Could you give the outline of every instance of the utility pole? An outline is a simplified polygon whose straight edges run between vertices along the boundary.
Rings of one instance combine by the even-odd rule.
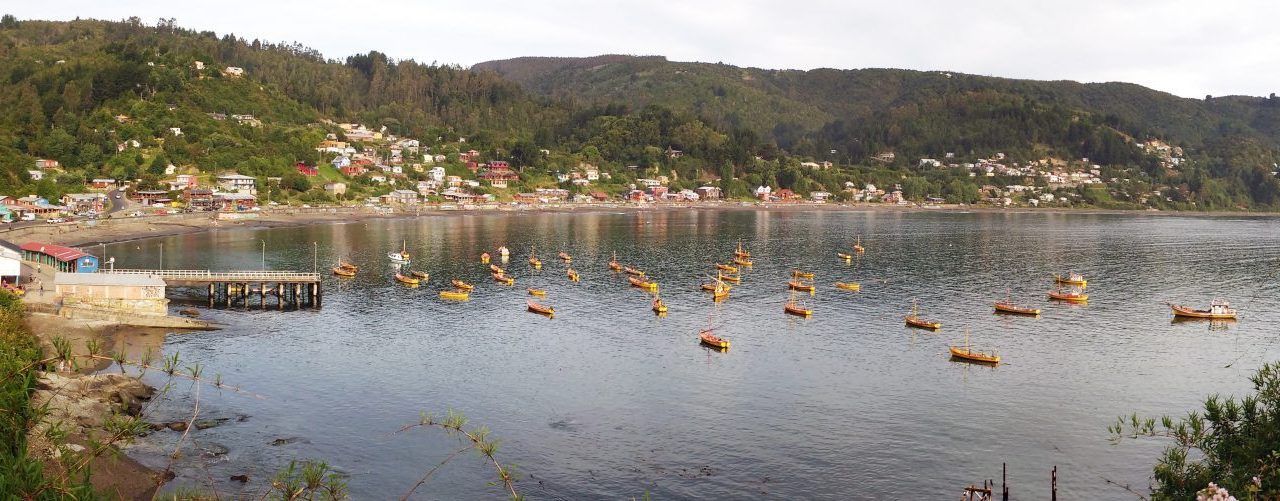
[[[261,268],[264,272],[265,270],[265,240],[261,239],[260,240],[262,244],[262,263]]]
[[[313,273],[318,273],[318,241],[313,241]]]

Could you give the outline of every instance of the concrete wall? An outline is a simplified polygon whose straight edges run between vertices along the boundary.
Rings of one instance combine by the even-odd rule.
[[[96,310],[105,311],[129,315],[167,315],[168,299],[163,297],[146,299],[129,299],[71,295],[64,295],[61,300],[64,307],[88,307]]]

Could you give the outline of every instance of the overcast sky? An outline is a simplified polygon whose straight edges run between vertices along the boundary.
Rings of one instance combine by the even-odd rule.
[[[332,1],[217,0],[200,2],[129,0],[8,1],[0,10],[24,19],[125,18],[136,15],[149,24],[171,16],[182,27],[278,42],[299,42],[335,59],[375,49],[397,59],[469,65],[483,61],[523,56],[584,56],[611,53],[666,56],[677,61],[721,62],[742,66],[801,69],[882,67],[953,71],[1004,77],[1094,82],[1127,81],[1188,97],[1235,94],[1264,95],[1280,90],[1280,0],[1076,0],[1051,3],[1037,0],[884,0],[876,2],[803,0],[537,1],[470,0],[410,1]]]

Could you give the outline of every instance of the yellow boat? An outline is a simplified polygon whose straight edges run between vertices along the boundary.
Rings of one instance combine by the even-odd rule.
[[[860,254],[864,252],[865,252],[865,248],[861,245],[861,241],[860,236],[859,236],[856,243],[854,244],[853,248],[854,252]]]
[[[942,324],[939,322],[930,321],[919,317],[917,303],[913,302],[912,312],[903,318],[907,326],[932,330],[937,330],[941,328]]]
[[[542,265],[542,262],[536,257],[530,257],[529,259],[529,263],[533,268],[537,269],[541,269]]]
[[[744,257],[735,257],[733,261],[734,263],[742,266],[751,267],[753,266],[753,262],[749,259]]]
[[[792,278],[814,279],[814,273],[810,272],[804,272],[797,269],[792,269]]]
[[[451,283],[456,289],[466,291],[470,291],[474,289],[474,285],[468,283],[464,281],[456,279],[452,279]]]
[[[333,274],[342,277],[356,277],[356,270],[340,266],[333,268]]]
[[[726,272],[735,273],[739,271],[738,268],[728,264],[720,264],[718,263],[715,265],[718,270],[728,271]]]
[[[966,329],[965,336],[965,343],[963,347],[959,346],[950,346],[949,349],[951,356],[965,361],[989,364],[999,364],[1001,360],[1000,356],[994,352],[986,353],[974,350],[969,346],[969,335]]]
[[[572,262],[572,257],[568,254],[562,251],[563,252],[559,252],[558,257],[563,261],[567,263]]]
[[[429,273],[420,271],[411,271],[412,276],[419,279],[423,281],[428,281],[430,276]]]
[[[793,290],[804,292],[808,292],[811,294],[815,293],[816,289],[813,284],[806,284],[799,280],[793,280],[788,282],[788,287]]]
[[[1072,285],[1082,287],[1087,287],[1087,280],[1079,273],[1072,272],[1065,276],[1061,275],[1055,275],[1055,283],[1061,284]]]
[[[728,340],[714,335],[712,329],[707,329],[700,331],[699,338],[701,343],[709,346],[723,350],[727,350],[730,346],[730,341]]]
[[[628,266],[629,267],[623,267],[623,271],[627,274],[630,275],[643,277],[645,274],[645,272]]]
[[[499,274],[493,274],[493,279],[497,282],[501,283],[505,285],[514,285],[514,278],[505,275]]]
[[[721,278],[724,281],[729,282],[735,284],[739,284],[741,281],[741,275],[722,275]]]
[[[743,240],[739,239],[737,248],[734,253],[735,257],[742,258],[751,258],[751,253],[747,251],[743,248],[742,241]]]
[[[1211,303],[1209,309],[1198,309],[1191,307],[1179,305],[1169,304],[1175,317],[1186,318],[1211,319],[1225,320],[1228,319],[1233,320],[1237,318],[1237,310],[1230,307],[1229,302],[1215,299]]]
[[[493,273],[505,273],[504,269],[496,265],[490,263],[489,268]]]
[[[396,273],[394,278],[398,281],[407,285],[412,285],[414,286],[419,285],[419,280],[415,278],[397,273]]]
[[[846,290],[853,291],[860,291],[860,284],[856,282],[836,282],[835,287]]]
[[[469,292],[460,290],[447,290],[445,291],[440,291],[439,297],[443,299],[456,300],[465,300],[469,298]]]
[[[847,262],[852,260],[853,256],[851,254],[841,253],[837,253],[838,258],[842,259],[842,260]]]
[[[569,279],[573,282],[580,282],[580,276],[577,271],[570,268],[566,272]]]
[[[482,264],[489,264],[491,259],[491,255],[486,252],[481,254],[481,260]]]
[[[550,306],[537,303],[531,300],[527,300],[527,307],[528,311],[544,315],[549,317],[553,317],[555,312],[554,308]]]
[[[1050,299],[1075,303],[1086,303],[1089,296],[1078,289],[1066,291],[1059,289],[1057,290],[1048,292],[1048,296]]]
[[[610,271],[622,271],[622,266],[617,260],[616,256],[616,252],[614,252],[611,260],[608,264]]]
[[[813,313],[813,310],[799,304],[794,291],[793,291],[789,299],[784,306],[784,312],[788,314],[809,318]]]
[[[664,314],[668,312],[668,307],[660,298],[655,295],[655,297],[651,304],[651,308],[655,313],[660,314]]]
[[[637,287],[648,290],[653,291],[658,289],[658,282],[647,281],[643,279],[635,277],[629,277],[629,281],[631,285]]]
[[[546,291],[541,289],[529,288],[528,287],[527,291],[530,296],[542,297],[546,295]]]
[[[1019,315],[1037,316],[1041,314],[1041,309],[1019,306],[1007,299],[1005,300],[994,303],[994,310],[998,313],[1005,313]]]

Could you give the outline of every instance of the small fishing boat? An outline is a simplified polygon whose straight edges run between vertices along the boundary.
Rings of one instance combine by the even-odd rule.
[[[742,244],[742,240],[740,238],[738,242],[737,248],[734,253],[735,257],[740,258],[751,258],[751,253],[745,250]]]
[[[396,280],[407,285],[412,285],[414,286],[419,285],[419,279],[408,276],[402,274],[397,272],[395,275]]]
[[[514,278],[507,276],[503,274],[497,274],[493,274],[493,279],[497,282],[501,283],[505,285],[514,285]]]
[[[741,266],[749,267],[753,267],[753,263],[749,258],[741,257],[735,257],[733,260],[734,263]]]
[[[464,291],[472,291],[475,286],[464,281],[456,279],[452,279],[451,283],[456,289]]]
[[[974,350],[970,347],[969,340],[969,334],[966,329],[965,336],[965,342],[963,347],[959,346],[950,346],[949,349],[951,356],[965,361],[989,364],[999,364],[1001,360],[1000,356],[994,352],[986,353]]]
[[[852,260],[853,259],[853,255],[844,253],[837,253],[838,258],[839,258],[844,261],[848,262]]]
[[[854,282],[835,282],[835,287],[846,290],[853,291],[860,291],[860,283]]]
[[[537,303],[531,300],[527,300],[527,307],[528,311],[552,317],[555,312],[553,307]]]
[[[1064,290],[1060,288],[1048,292],[1049,299],[1075,303],[1086,303],[1089,296],[1078,288],[1074,288],[1069,290]]]
[[[815,274],[811,272],[804,272],[797,269],[792,269],[792,278],[813,279]]]
[[[718,263],[715,265],[718,270],[727,271],[725,272],[735,273],[739,271],[737,267],[727,264],[720,264]]]
[[[930,321],[922,318],[918,315],[918,307],[917,303],[913,301],[912,312],[903,318],[907,326],[932,330],[937,330],[941,328],[942,324],[939,322]]]
[[[800,304],[794,291],[793,291],[784,306],[784,313],[805,317],[810,317],[813,313],[812,309],[806,307]]]
[[[1224,300],[1215,299],[1212,300],[1208,309],[1198,309],[1191,307],[1180,305],[1169,304],[1175,317],[1187,318],[1214,319],[1220,320],[1229,319],[1233,320],[1237,318],[1237,310],[1230,307],[1230,303]]]
[[[861,244],[861,239],[859,235],[856,242],[853,247],[853,252],[860,254],[865,252],[865,248]]]
[[[504,262],[508,260],[510,252],[506,246],[501,246],[498,250],[501,258]]]
[[[407,251],[407,241],[402,241],[402,251],[396,252],[395,251],[388,253],[388,258],[393,262],[402,264],[410,262],[410,255]]]
[[[572,262],[572,257],[567,253],[562,251],[558,253],[558,258],[567,263]]]
[[[535,249],[531,247],[531,252],[528,261],[531,266],[536,269],[540,269],[542,267],[542,263],[540,259],[536,255]]]
[[[649,281],[636,277],[629,277],[628,279],[631,285],[637,287],[648,290],[653,291],[658,289],[658,282]]]
[[[480,259],[481,257],[481,263],[484,264],[489,264],[491,259],[491,255],[486,252],[481,254]]]
[[[428,281],[430,276],[429,273],[416,270],[410,272],[412,276],[421,280],[422,281]]]
[[[1087,287],[1087,280],[1079,273],[1072,272],[1064,276],[1062,275],[1055,275],[1055,283],[1083,287]]]
[[[355,277],[357,272],[352,269],[339,266],[334,268],[333,269],[333,274],[342,277]]]
[[[712,329],[705,329],[699,332],[699,338],[701,343],[709,346],[723,350],[730,348],[730,341],[721,337],[714,335]]]
[[[996,313],[1003,313],[1021,315],[1036,316],[1040,315],[1041,311],[1040,309],[1015,305],[1010,299],[994,302],[994,309]]]
[[[623,270],[626,274],[636,276],[643,277],[646,273],[642,271],[628,266],[623,268]]]
[[[580,282],[580,277],[579,273],[575,270],[571,268],[566,270],[567,277],[573,282]]]
[[[720,276],[721,280],[735,284],[741,283],[741,276],[737,274],[730,275],[726,274]]]
[[[816,289],[814,285],[805,283],[800,280],[796,279],[788,282],[789,289],[797,291],[805,292],[809,292],[811,294],[815,293]]]
[[[344,261],[339,261],[338,267],[341,268],[348,269],[352,271],[358,271],[359,267],[352,263]]]
[[[663,314],[667,313],[668,309],[667,305],[658,297],[657,298],[656,294],[651,304],[651,308],[655,313],[659,314]]]
[[[439,292],[439,297],[443,299],[456,300],[464,300],[469,299],[469,292],[462,290],[448,290]]]
[[[530,296],[542,297],[546,295],[546,291],[541,289],[529,288],[528,287],[527,291]]]
[[[611,259],[608,264],[610,270],[616,272],[622,270],[622,266],[617,260],[616,256],[616,252],[614,252]]]

